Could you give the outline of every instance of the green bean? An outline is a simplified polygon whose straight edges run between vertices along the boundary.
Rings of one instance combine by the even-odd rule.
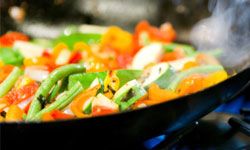
[[[31,119],[32,121],[36,121],[41,119],[42,116],[46,113],[48,113],[56,109],[62,109],[71,103],[72,101],[83,89],[82,84],[81,86],[80,82],[77,82],[72,88],[65,92],[65,94],[60,98],[51,104],[47,107],[43,109],[39,112],[32,118]]]
[[[49,94],[49,93],[56,82],[72,74],[83,72],[85,71],[85,67],[81,64],[69,64],[71,65],[66,65],[59,68],[53,71],[46,80],[44,80],[36,93],[32,102],[30,106],[30,108],[27,115],[27,119],[25,120],[29,120],[35,116],[42,108],[41,102],[39,101],[39,97],[45,97],[45,100]]]
[[[61,87],[60,83],[57,83],[53,88],[50,95],[48,99],[48,102],[52,102],[50,101],[54,100],[55,96],[56,97],[60,90],[60,85]]]
[[[175,77],[170,84],[169,83],[168,89],[175,90],[177,87],[180,81],[184,79],[186,77],[192,74],[197,73],[208,73],[217,71],[222,70],[223,70],[223,67],[219,65],[206,65],[204,66],[194,67],[178,74]]]
[[[22,73],[22,71],[17,67],[15,67],[5,80],[0,84],[0,97],[4,96],[14,85],[15,83],[18,79],[18,78]]]

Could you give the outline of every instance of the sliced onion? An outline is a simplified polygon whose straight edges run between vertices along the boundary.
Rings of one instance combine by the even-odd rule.
[[[43,66],[29,66],[31,67],[26,67],[25,69],[25,73],[23,73],[32,79],[36,81],[41,82],[48,77],[49,73],[49,70],[48,72],[47,67]]]
[[[34,96],[30,97],[27,99],[18,104],[19,108],[21,108],[23,111],[25,107],[32,101],[33,97]]]

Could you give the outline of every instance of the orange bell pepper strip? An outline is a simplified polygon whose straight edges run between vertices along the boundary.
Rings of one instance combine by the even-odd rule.
[[[197,91],[201,90],[206,86],[203,84],[205,79],[205,75],[199,74],[194,74],[190,76],[189,76],[181,81],[178,86],[176,91],[181,95],[185,95],[197,92]]]
[[[189,94],[194,93],[201,90],[216,84],[223,81],[224,80],[228,78],[228,77],[227,73],[223,70],[222,71],[218,71],[213,73],[207,74],[209,75],[195,74],[190,76],[184,79],[184,80],[180,82],[179,86],[177,88],[178,93],[181,95],[185,95]]]
[[[179,96],[176,92],[166,89],[161,89],[157,84],[153,83],[154,84],[151,84],[148,90],[148,96],[147,96],[140,100],[136,102],[136,103],[133,108],[139,108],[143,106],[146,106],[153,105],[168,101],[173,99]]]
[[[7,107],[11,105],[11,103],[9,103],[8,99],[4,98],[1,98],[0,101],[0,112],[1,112]]]
[[[42,121],[51,121],[56,120],[52,117],[51,113],[45,113],[42,117]]]
[[[5,65],[1,67],[0,68],[0,83],[4,81],[6,77],[10,74],[14,67],[15,66],[9,65]]]
[[[24,113],[22,109],[21,109],[16,105],[11,105],[9,108],[8,112],[7,112],[5,120],[8,121],[21,121],[22,119],[22,117]]]
[[[176,92],[169,90],[165,89],[161,89],[158,85],[153,83],[149,88],[148,93],[148,95],[149,101],[146,101],[146,104],[150,105],[157,104],[163,102],[168,101],[177,97],[178,97],[178,94]]]
[[[187,70],[193,67],[199,66],[199,64],[195,61],[188,61],[190,62],[186,62],[183,66],[182,71]]]
[[[130,53],[132,52],[132,42],[133,38],[132,34],[126,31],[125,31],[118,27],[114,26],[111,26],[103,36],[101,42],[101,49],[109,48],[113,49],[119,53],[119,54]]]
[[[88,89],[84,91],[76,97],[73,101],[70,106],[70,108],[74,115],[80,118],[89,117],[91,117],[91,115],[85,114],[83,112],[83,106],[86,101],[90,98],[96,95],[97,91],[100,89],[101,85],[99,84],[94,87],[89,89]]]
[[[57,44],[54,48],[52,54],[54,62],[55,61],[63,49],[68,49],[68,46],[67,45],[63,43],[61,43]]]
[[[183,58],[185,57],[185,55],[182,49],[177,47],[178,48],[175,48],[173,52],[170,52],[166,53],[162,56],[161,61],[171,61]]]
[[[0,118],[0,122],[3,122],[5,120],[1,115]]]

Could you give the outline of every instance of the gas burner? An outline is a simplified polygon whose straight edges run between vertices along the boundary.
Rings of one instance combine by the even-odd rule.
[[[174,133],[168,136],[164,135],[158,137],[158,141],[156,139],[152,139],[148,141],[144,144],[146,149],[162,150],[169,149],[219,149],[223,150],[232,149],[245,149],[250,149],[250,139],[248,134],[250,125],[246,122],[242,122],[244,121],[238,118],[242,117],[238,115],[232,115],[224,113],[219,113],[213,112],[204,117],[200,121],[196,122],[188,127],[182,131],[178,131],[178,133]],[[158,142],[159,144],[155,144]]]

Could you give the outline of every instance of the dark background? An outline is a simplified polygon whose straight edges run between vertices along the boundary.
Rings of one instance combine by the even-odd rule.
[[[184,0],[0,0],[1,18],[0,35],[10,30],[16,30],[26,32],[26,34],[30,34],[28,30],[33,23],[40,23],[49,28],[55,27],[52,29],[59,30],[68,25],[75,24],[73,25],[84,24],[111,25],[118,25],[132,32],[134,27],[140,20],[147,20],[154,25],[159,25],[167,21],[172,22],[178,33],[178,39],[182,41],[188,41],[190,30],[194,24],[203,18],[209,16],[208,5],[208,0],[194,0],[190,1]],[[11,17],[11,8],[16,5],[24,14],[21,21]],[[30,36],[36,36],[35,34]]]

